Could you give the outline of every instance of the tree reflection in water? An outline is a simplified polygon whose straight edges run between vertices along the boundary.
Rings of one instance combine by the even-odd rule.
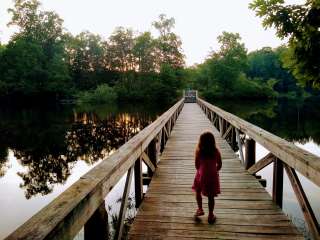
[[[135,113],[131,114],[126,113],[110,115],[102,120],[94,113],[89,113],[85,112],[79,113],[74,112],[73,120],[71,124],[62,131],[52,132],[49,134],[38,133],[40,134],[36,140],[37,144],[33,146],[27,144],[23,144],[18,147],[10,147],[19,163],[26,168],[26,171],[16,173],[21,177],[24,182],[19,185],[25,192],[25,197],[28,199],[38,194],[45,195],[51,192],[56,184],[64,184],[70,175],[72,168],[78,160],[82,160],[90,165],[107,156],[146,126],[152,122],[153,118],[148,114]],[[6,153],[0,154],[0,177],[5,175]],[[52,138],[56,140],[52,141],[46,138]],[[57,136],[57,134],[62,134],[65,136]]]
[[[17,173],[23,180],[20,186],[24,191],[27,199],[38,194],[45,195],[53,191],[55,184],[64,184],[70,175],[72,169],[78,161],[84,161],[89,165],[93,164],[107,156],[155,119],[156,114],[154,109],[160,112],[157,107],[138,109],[130,109],[119,113],[117,109],[109,109],[103,106],[101,108],[87,109],[88,108],[74,110],[70,109],[54,111],[48,109],[25,111],[0,110],[0,179],[6,174],[11,164],[8,154],[10,149],[17,160],[26,169]],[[306,100],[308,101],[284,101],[264,103],[252,102],[243,102],[239,103],[223,101],[213,103],[277,135],[290,141],[305,143],[311,140],[320,145],[320,122],[319,101]]]

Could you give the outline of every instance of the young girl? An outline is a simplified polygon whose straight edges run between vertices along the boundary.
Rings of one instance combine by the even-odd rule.
[[[212,133],[208,131],[201,134],[196,150],[195,155],[195,161],[196,173],[194,181],[192,188],[196,193],[196,197],[198,208],[195,215],[196,217],[204,215],[204,212],[202,206],[202,198],[201,194],[208,197],[208,206],[209,210],[208,221],[210,224],[214,222],[216,218],[213,213],[214,205],[214,199],[220,192],[220,187],[219,176],[218,172],[222,166],[221,155],[219,151],[216,146],[215,139]]]

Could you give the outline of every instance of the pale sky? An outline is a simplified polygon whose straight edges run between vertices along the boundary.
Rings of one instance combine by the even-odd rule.
[[[255,50],[265,46],[276,47],[285,42],[279,40],[275,35],[275,31],[271,29],[264,30],[261,24],[261,19],[255,16],[254,12],[248,9],[248,4],[253,0],[156,0],[90,0],[86,1],[82,0],[42,0],[42,9],[47,10],[52,10],[58,13],[64,21],[64,27],[73,34],[77,34],[84,30],[88,30],[93,33],[99,34],[106,38],[110,35],[117,26],[129,27],[136,31],[142,32],[152,29],[151,24],[162,13],[175,18],[176,22],[175,32],[182,38],[184,55],[186,55],[186,59],[187,65],[202,62],[208,54],[210,50],[218,50],[217,36],[223,31],[238,32],[241,36],[243,41],[249,51]],[[6,25],[10,19],[7,9],[13,6],[12,0],[0,0],[0,42],[7,42],[14,31],[13,27],[7,29]],[[288,4],[306,2],[302,0],[286,0]]]

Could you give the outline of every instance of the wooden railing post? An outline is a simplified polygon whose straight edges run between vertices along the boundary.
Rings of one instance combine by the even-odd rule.
[[[136,207],[137,209],[140,205],[142,201],[143,197],[143,186],[142,169],[142,161],[140,156],[136,161],[134,167],[135,186],[135,199]]]
[[[222,131],[223,127],[223,122],[221,117],[219,116],[218,115],[219,121],[219,130],[221,137],[223,134],[223,129]]]
[[[103,202],[100,206],[94,213],[84,226],[84,239],[87,240],[93,239],[102,240],[108,239],[109,233],[108,215],[105,207],[105,203],[103,200]]]
[[[300,182],[299,178],[295,170],[287,165],[285,164],[284,163],[284,167],[291,183],[291,185],[296,196],[299,204],[304,215],[305,220],[308,226],[309,230],[314,238],[315,239],[320,239],[320,226],[315,215],[307,197]]]
[[[132,177],[133,167],[132,167],[128,170],[127,175],[124,190],[121,203],[119,215],[117,228],[116,230],[114,239],[119,240],[122,238],[123,228],[125,217],[126,212],[127,208],[128,198],[130,190],[131,182]]]
[[[250,138],[248,139],[246,139],[245,146],[245,167],[246,171],[248,169],[255,164],[256,158],[256,145],[254,140]]]
[[[157,167],[158,159],[157,141],[157,139],[156,138],[154,139],[150,142],[150,143],[148,147],[148,155],[151,161],[155,167]]]
[[[237,128],[235,129],[237,142],[238,144],[239,152],[239,156],[242,163],[242,164],[244,163],[244,159],[242,147],[242,144],[240,136],[240,132]]]
[[[276,157],[274,161],[273,176],[273,185],[272,196],[273,200],[276,204],[282,208],[283,200],[283,164],[281,160],[277,158]]]
[[[165,145],[165,132],[163,128],[161,131],[161,137],[160,148],[160,152],[163,152]]]
[[[231,146],[233,150],[235,150],[237,145],[236,132],[234,127],[233,127],[231,135]]]

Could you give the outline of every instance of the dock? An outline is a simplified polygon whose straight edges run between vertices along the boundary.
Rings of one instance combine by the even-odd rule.
[[[303,239],[301,234],[277,205],[273,202],[271,197],[255,177],[248,173],[237,156],[226,141],[221,137],[219,132],[212,124],[196,103],[186,103],[173,129],[154,175],[130,231],[129,239]],[[215,224],[209,226],[206,215],[201,217],[196,222],[193,216],[197,208],[194,194],[191,189],[195,174],[194,153],[199,136],[205,130],[213,131],[218,147],[221,152],[223,165],[220,176],[222,194],[216,198],[215,213],[217,217]],[[208,214],[207,203],[207,198],[203,197],[204,212]]]

